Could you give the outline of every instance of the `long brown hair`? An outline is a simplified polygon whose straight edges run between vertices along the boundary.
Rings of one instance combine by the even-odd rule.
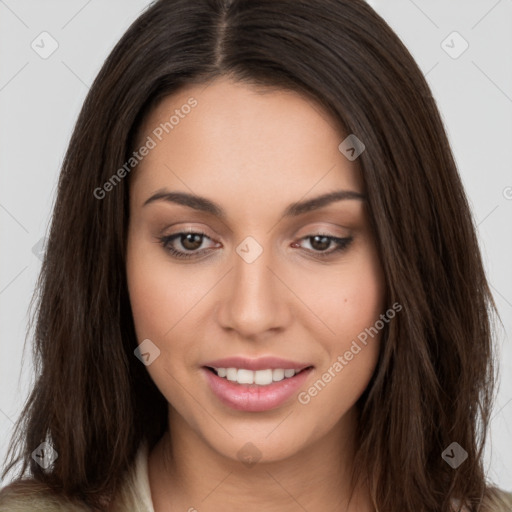
[[[151,5],[130,27],[105,62],[84,103],[63,164],[45,258],[38,283],[36,328],[34,333],[37,380],[18,424],[4,476],[21,461],[20,476],[27,474],[65,496],[97,507],[117,490],[143,439],[155,444],[167,427],[167,404],[133,352],[137,345],[127,290],[125,267],[129,178],[120,181],[102,200],[93,195],[130,158],[141,122],[150,110],[164,97],[191,83],[206,83],[223,75],[252,85],[291,89],[314,98],[345,128],[344,136],[353,133],[367,146],[359,158],[368,197],[369,210],[387,286],[387,303],[400,303],[404,309],[383,332],[379,362],[369,386],[359,400],[360,427],[354,478],[367,481],[376,508],[381,512],[404,510],[446,512],[453,497],[475,509],[492,490],[488,488],[481,463],[493,395],[492,317],[495,308],[482,265],[473,220],[436,104],[420,69],[392,29],[362,0],[160,0]],[[48,440],[59,454],[50,470],[45,471],[30,457],[33,449]],[[467,459],[455,470],[442,459],[442,452],[455,441],[467,452]]]

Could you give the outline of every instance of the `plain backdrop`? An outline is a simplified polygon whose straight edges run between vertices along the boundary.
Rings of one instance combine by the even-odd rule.
[[[41,240],[47,232],[60,168],[73,126],[89,87],[107,55],[129,25],[148,4],[146,0],[0,0],[0,379],[0,463],[4,460],[12,428],[32,383],[31,345],[26,348],[22,365],[28,306],[40,268]],[[507,490],[512,490],[512,267],[512,58],[512,0],[371,0],[371,5],[392,27],[412,53],[427,78],[442,115],[465,187],[472,206],[487,272],[504,327],[496,341],[499,351],[501,383],[497,396],[486,453],[487,478]]]

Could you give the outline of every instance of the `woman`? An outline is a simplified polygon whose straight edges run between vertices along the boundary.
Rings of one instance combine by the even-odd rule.
[[[0,492],[0,510],[217,511],[245,510],[444,511],[506,511],[512,506],[512,497],[487,483],[481,463],[493,392],[492,314],[494,306],[482,265],[470,212],[435,102],[418,66],[388,25],[363,1],[158,0],[133,24],[109,56],[84,103],[63,165],[47,251],[40,278],[35,339],[40,375],[24,411],[4,474],[21,461],[21,477]]]

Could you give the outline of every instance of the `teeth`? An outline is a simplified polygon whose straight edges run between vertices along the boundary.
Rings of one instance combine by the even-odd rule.
[[[249,370],[243,369],[239,369],[237,373],[236,381],[241,384],[254,384],[255,372]]]
[[[247,369],[227,368],[214,368],[218,376],[240,384],[254,384],[264,386],[280,381],[286,378],[290,378],[301,371],[298,369],[269,369],[253,371]]]
[[[275,369],[273,370],[272,371],[272,380],[275,381],[279,381],[284,379],[285,375],[285,370],[283,369]]]
[[[271,369],[266,369],[268,370],[263,370],[252,372],[250,373],[254,373],[254,383],[258,385],[263,385],[261,386],[269,385],[273,380],[273,373]]]
[[[229,369],[224,369],[226,372],[226,376],[228,380],[232,381],[236,381],[237,379],[237,369],[235,368],[227,368]]]

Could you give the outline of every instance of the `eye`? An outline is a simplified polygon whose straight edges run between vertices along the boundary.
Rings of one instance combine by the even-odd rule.
[[[353,236],[341,238],[326,234],[318,233],[304,237],[300,240],[307,240],[312,248],[312,250],[308,249],[309,252],[312,252],[315,257],[325,258],[329,257],[335,253],[341,252],[347,249],[353,240]],[[293,246],[297,246],[299,244],[294,242]],[[325,250],[329,248],[330,246],[332,250]],[[331,245],[334,244],[334,247]]]
[[[204,232],[181,232],[168,236],[160,237],[159,240],[164,249],[170,253],[174,257],[183,259],[195,257],[201,252],[205,252],[205,249],[198,251],[203,242],[204,238],[209,238]],[[173,246],[176,240],[179,240],[180,245],[187,251],[181,251]]]
[[[210,249],[200,249],[203,244],[204,239],[212,240],[203,232],[194,232],[182,232],[158,238],[159,242],[168,253],[173,257],[180,259],[185,259],[199,256],[202,253],[209,251]],[[301,238],[301,241],[308,240],[312,249],[306,249],[306,252],[312,253],[314,257],[326,258],[336,253],[342,252],[347,249],[353,240],[353,237],[346,237],[342,238],[322,233],[317,233]],[[178,240],[180,246],[186,250],[177,249],[175,246]],[[294,242],[291,247],[300,247],[300,242]]]

